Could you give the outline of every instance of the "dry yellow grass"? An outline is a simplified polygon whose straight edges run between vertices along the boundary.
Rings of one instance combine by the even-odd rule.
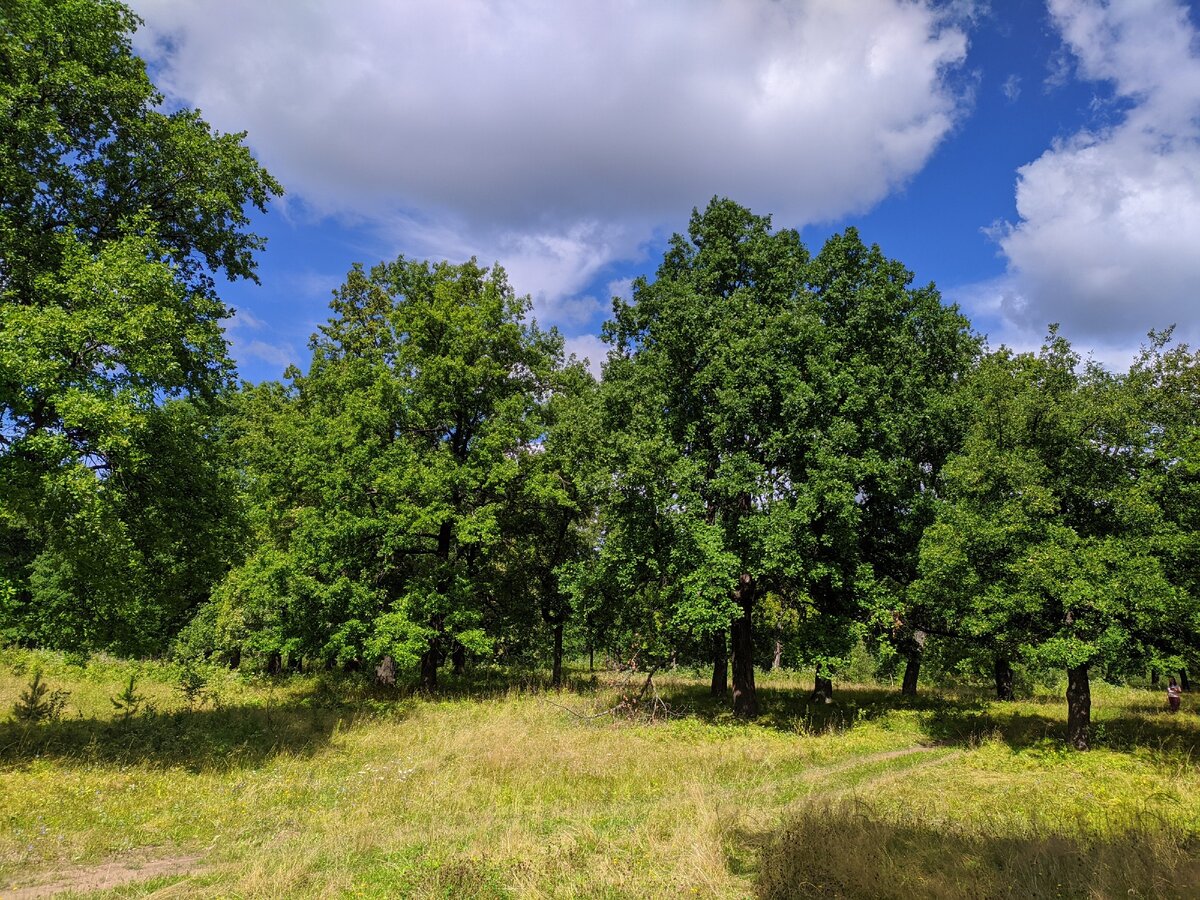
[[[678,715],[650,724],[577,715],[604,708],[614,697],[612,685],[562,694],[471,689],[434,701],[377,693],[350,682],[304,677],[269,683],[220,674],[218,704],[188,708],[165,668],[145,667],[138,686],[158,708],[125,724],[113,722],[110,698],[122,689],[130,667],[110,660],[79,670],[50,656],[9,653],[0,658],[0,716],[11,707],[33,664],[43,665],[48,682],[73,691],[64,720],[31,727],[0,723],[0,889],[54,882],[61,873],[115,862],[196,856],[196,869],[114,887],[111,896],[284,897],[747,897],[764,892],[785,874],[807,811],[869,800],[870,817],[823,816],[842,823],[838,852],[861,846],[853,828],[875,840],[878,820],[911,827],[928,842],[945,834],[966,857],[991,860],[986,849],[1007,840],[1107,840],[1151,821],[1172,835],[1182,854],[1200,826],[1200,775],[1190,756],[1200,722],[1193,713],[1161,718],[1144,692],[1099,690],[1097,717],[1115,747],[1081,756],[1062,752],[1051,735],[1061,704],[990,705],[964,696],[901,705],[890,690],[844,689],[835,708],[808,708],[801,682],[777,677],[763,689],[767,713],[759,725],[734,724],[691,678],[663,679],[661,690]]]

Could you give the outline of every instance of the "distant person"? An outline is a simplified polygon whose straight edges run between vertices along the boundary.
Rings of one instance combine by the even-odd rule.
[[[1174,713],[1179,710],[1181,701],[1181,690],[1174,676],[1170,676],[1167,689],[1167,696],[1170,712]]]

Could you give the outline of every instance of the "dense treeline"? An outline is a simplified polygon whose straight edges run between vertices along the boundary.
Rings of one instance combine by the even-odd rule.
[[[1014,666],[1067,672],[1071,743],[1087,747],[1089,677],[1185,670],[1199,646],[1197,504],[1200,475],[1200,355],[1155,334],[1128,372],[1113,373],[1080,358],[1053,328],[1039,354],[987,349],[960,312],[849,228],[811,256],[797,235],[725,199],[713,199],[669,245],[654,277],[639,278],[603,329],[609,352],[598,382],[530,317],[530,301],[511,290],[502,267],[406,260],[351,269],[311,347],[311,363],[277,383],[234,385],[214,276],[253,277],[257,238],[243,209],[282,192],[235,135],[216,134],[191,110],[168,114],[128,41],[136,19],[113,0],[3,3],[0,100],[8,121],[0,152],[0,641],[67,649],[200,656],[265,667],[373,666],[385,658],[430,689],[445,666],[544,664],[561,683],[564,653],[597,653],[647,672],[679,662],[711,667],[713,693],[731,693],[735,713],[756,716],[755,666],[809,666],[823,698],[854,649],[867,646],[881,667],[904,667],[903,690],[915,692],[920,665],[994,675],[1001,699],[1012,694]]]

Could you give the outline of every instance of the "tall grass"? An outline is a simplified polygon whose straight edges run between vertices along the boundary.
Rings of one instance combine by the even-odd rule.
[[[928,811],[884,812],[862,800],[807,804],[791,812],[763,849],[757,889],[762,900],[835,896],[852,900],[899,900],[916,897],[949,900],[992,900],[996,898],[1041,898],[1200,897],[1200,865],[1196,835],[1153,817],[1127,822],[1118,830],[1102,834],[1084,832],[1076,834],[1034,824],[1020,836],[952,822],[931,826]]]
[[[202,864],[117,893],[160,891],[197,897],[680,897],[879,896],[1036,896],[1019,891],[1064,886],[1056,896],[1182,896],[1195,887],[1194,850],[1200,823],[1200,773],[1194,761],[1200,720],[1191,710],[1169,717],[1146,691],[1098,687],[1096,719],[1103,738],[1097,751],[1081,755],[1061,750],[1062,704],[1045,697],[1018,704],[992,704],[970,689],[904,701],[886,686],[841,686],[833,706],[808,704],[809,680],[776,673],[762,682],[763,716],[756,724],[737,723],[698,677],[667,673],[657,683],[669,714],[614,711],[630,689],[620,678],[576,672],[569,690],[551,693],[540,677],[513,681],[494,671],[448,682],[442,695],[428,698],[346,677],[251,678],[221,670],[204,671],[204,694],[175,667],[100,658],[83,664],[51,655],[0,650],[0,889],[49,883],[105,863],[196,856]],[[31,726],[3,719],[36,667],[51,688],[71,691],[62,719]],[[111,701],[133,674],[150,710],[117,721]]]

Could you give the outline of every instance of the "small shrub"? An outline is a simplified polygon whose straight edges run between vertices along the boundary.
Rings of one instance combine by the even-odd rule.
[[[51,691],[42,679],[40,670],[35,670],[29,683],[12,708],[14,718],[19,722],[27,724],[36,724],[42,721],[55,721],[59,719],[70,693],[62,688]]]
[[[115,718],[119,721],[128,721],[142,711],[151,711],[151,707],[146,702],[146,697],[135,690],[135,676],[131,675],[128,684],[124,690],[111,700],[115,713]]]
[[[191,666],[186,666],[180,674],[177,686],[191,708],[208,700],[207,680],[201,673]]]
[[[90,655],[87,651],[79,650],[70,650],[64,652],[62,656],[64,665],[82,669],[86,668],[89,662]]]

